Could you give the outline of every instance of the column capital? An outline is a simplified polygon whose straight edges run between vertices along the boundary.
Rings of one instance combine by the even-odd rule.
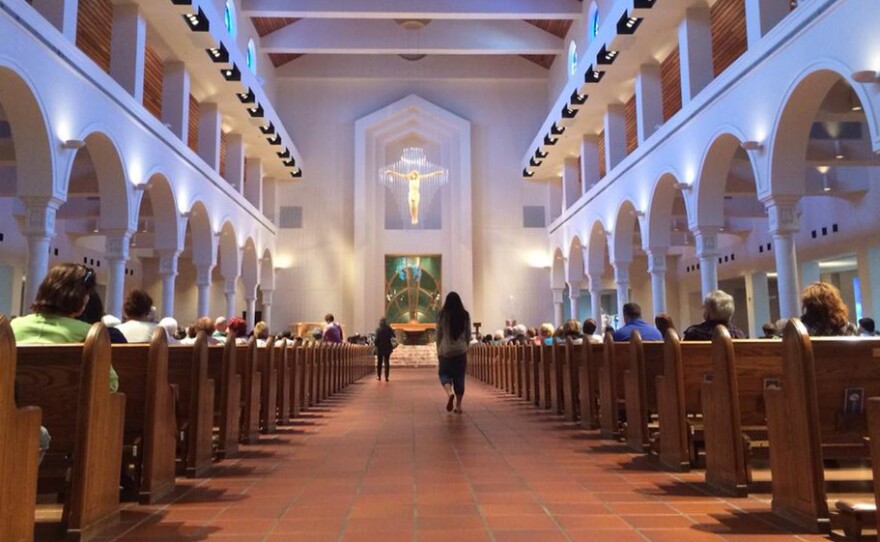
[[[796,207],[800,198],[797,196],[774,196],[764,201],[765,207],[767,211],[769,220],[768,231],[773,235],[782,235],[795,233],[799,231],[799,219]]]
[[[697,256],[701,258],[713,258],[717,256],[718,252],[718,243],[717,236],[721,229],[721,226],[700,226],[691,231],[694,233]]]
[[[563,296],[564,292],[564,288],[551,288],[552,293],[553,303],[556,304],[560,304],[564,302]]]
[[[236,287],[237,277],[232,279],[226,279],[224,283],[224,293],[229,294],[234,294],[236,291]]]
[[[631,262],[616,262],[612,264],[614,269],[614,279],[616,283],[620,284],[624,284],[629,282],[629,267]]]
[[[55,233],[55,222],[57,210],[63,202],[56,198],[50,196],[46,197],[40,196],[26,196],[20,198],[25,206],[25,220],[22,232],[25,236],[31,237],[33,236],[54,237]]]
[[[212,271],[214,266],[211,264],[200,264],[195,266],[196,268],[196,284],[200,286],[209,286],[212,282]]]
[[[581,295],[581,289],[579,286],[571,287],[570,285],[569,292],[569,298],[572,299],[579,299]]]
[[[273,302],[274,290],[269,290],[263,289],[261,290],[262,296],[262,305],[272,305]]]
[[[667,271],[666,259],[668,252],[668,248],[662,247],[664,248],[651,248],[647,250],[648,268],[649,273],[659,272],[663,272]]]
[[[130,244],[132,233],[130,230],[111,230],[104,232],[106,236],[105,243],[105,249],[107,260],[120,260],[124,261],[129,259],[130,253]]]
[[[156,251],[159,256],[159,276],[176,276],[178,272],[178,263],[180,251],[176,249],[157,249]]]

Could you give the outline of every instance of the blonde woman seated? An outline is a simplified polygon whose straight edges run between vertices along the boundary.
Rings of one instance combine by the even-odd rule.
[[[253,331],[258,347],[262,347],[266,346],[269,336],[269,332],[268,325],[263,321],[261,321],[256,323]]]

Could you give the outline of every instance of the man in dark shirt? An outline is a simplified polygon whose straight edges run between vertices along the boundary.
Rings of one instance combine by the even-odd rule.
[[[635,303],[626,303],[623,308],[623,313],[625,325],[616,330],[613,334],[613,340],[616,342],[624,342],[629,340],[633,331],[638,330],[642,339],[646,341],[662,341],[663,339],[658,329],[646,323],[641,317],[641,307]]]
[[[703,322],[692,326],[685,330],[683,340],[712,340],[717,326],[721,325],[727,328],[732,338],[737,339],[745,338],[745,334],[730,321],[734,313],[734,298],[722,290],[716,290],[709,293],[705,298],[703,304]]]

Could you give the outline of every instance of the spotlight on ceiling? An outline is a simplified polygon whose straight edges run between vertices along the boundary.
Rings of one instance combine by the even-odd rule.
[[[296,161],[294,157],[290,157],[283,161],[283,164],[285,167],[292,168],[296,166]]]
[[[229,63],[229,53],[225,46],[221,42],[219,47],[210,48],[206,49],[208,55],[214,63]]]
[[[566,128],[565,127],[561,127],[556,123],[554,123],[551,127],[550,131],[551,135],[561,135],[565,132]]]
[[[201,8],[199,8],[197,13],[189,13],[183,16],[184,20],[192,32],[208,32],[210,28],[210,23]]]
[[[600,83],[605,74],[605,71],[596,70],[591,64],[585,73],[585,83]]]
[[[865,84],[874,83],[880,82],[880,75],[877,71],[871,70],[862,70],[851,73],[852,80],[856,82]]]
[[[545,159],[548,155],[549,157],[549,152],[545,152],[540,149],[542,148],[538,148],[535,152],[535,157],[539,159]]]
[[[263,135],[271,135],[275,133],[275,129],[274,125],[271,121],[268,125],[261,126],[260,129]]]
[[[275,134],[274,136],[267,138],[267,140],[270,144],[274,146],[281,145],[282,141],[282,139],[280,135],[279,134]]]
[[[617,24],[617,34],[622,35],[629,35],[634,34],[637,28],[639,27],[643,20],[642,18],[632,16],[628,13],[625,13],[619,20]]]
[[[612,50],[608,50],[606,46],[603,46],[600,50],[596,58],[597,64],[602,65],[611,65],[616,59],[618,55],[618,51]]]
[[[542,165],[543,161],[532,157],[529,161],[529,165],[532,167],[539,167]]]
[[[576,117],[579,111],[578,109],[573,109],[568,105],[564,105],[561,111],[561,115],[563,119],[572,119]]]
[[[264,109],[260,103],[255,104],[247,110],[250,117],[253,118],[260,118],[264,117]]]
[[[523,178],[532,178],[534,175],[534,171],[529,170],[528,168],[524,168],[522,174]]]
[[[297,168],[296,170],[290,172],[290,176],[293,178],[300,178],[304,175],[301,168]]]
[[[763,149],[763,143],[757,141],[751,140],[747,140],[749,141],[744,141],[740,143],[741,148],[747,151],[759,151]]]
[[[570,104],[573,106],[577,105],[578,106],[582,105],[588,100],[588,95],[584,94],[580,94],[577,89],[571,94],[570,100]]]
[[[192,212],[191,211],[187,211],[185,212],[181,212],[180,214],[181,218],[188,219],[192,216]]]
[[[252,104],[256,102],[256,98],[254,93],[252,89],[248,88],[247,92],[243,93],[238,93],[237,96],[241,103],[246,104]]]
[[[241,73],[238,67],[233,63],[232,67],[221,70],[221,73],[226,81],[231,82],[241,82]]]
[[[290,157],[291,156],[290,152],[288,148],[286,148],[281,152],[276,153],[278,157],[282,159],[286,159]]]
[[[555,145],[558,141],[558,138],[554,138],[549,134],[545,135],[545,136],[543,141],[545,146],[551,146]]]

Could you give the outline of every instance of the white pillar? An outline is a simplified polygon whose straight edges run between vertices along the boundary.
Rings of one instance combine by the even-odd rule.
[[[666,262],[667,250],[664,248],[655,248],[648,251],[648,268],[651,278],[652,304],[654,311],[654,315],[667,312],[666,289],[666,273],[667,269]]]
[[[857,250],[857,268],[860,279],[862,312],[863,317],[870,317],[880,319],[880,276],[880,247],[870,247]]]
[[[219,108],[216,103],[201,103],[199,106],[199,114],[198,155],[215,171],[219,171],[220,162],[221,124],[222,120]]]
[[[211,274],[213,266],[209,264],[196,265],[196,283],[198,292],[197,311],[197,317],[211,316],[210,309],[210,288],[212,283]]]
[[[570,314],[570,319],[579,320],[579,301],[581,294],[581,290],[579,286],[573,286],[569,285]]]
[[[641,146],[647,138],[657,130],[664,123],[663,112],[663,103],[660,64],[653,62],[641,66],[635,82],[636,116],[638,143]]]
[[[546,183],[548,192],[548,204],[550,211],[550,218],[551,222],[556,220],[563,213],[562,183],[561,178],[552,178]]]
[[[130,249],[131,231],[124,230],[106,232],[105,253],[109,268],[108,273],[108,281],[106,291],[105,308],[106,312],[121,319],[123,315],[125,276],[125,270],[129,257]]]
[[[821,273],[819,263],[818,261],[806,261],[801,263],[800,270],[801,283],[805,285],[809,284],[813,282],[817,282],[821,280]]]
[[[769,290],[767,274],[762,272],[756,272],[745,275],[747,306],[746,306],[749,328],[749,333],[751,338],[757,338],[763,335],[762,327],[764,323],[770,320],[770,313]]]
[[[164,63],[162,97],[161,110],[163,123],[170,126],[170,130],[183,142],[188,142],[190,94],[191,83],[189,74],[183,62],[172,61]]]
[[[262,161],[259,159],[251,159],[249,158],[245,160],[245,196],[258,210],[262,211],[262,188],[263,174]]]
[[[146,39],[146,23],[137,4],[114,4],[113,11],[111,46],[110,74],[121,86],[140,103],[143,99]]]
[[[600,159],[599,150],[599,143],[597,135],[585,135],[582,140],[580,148],[580,158],[582,193],[588,191],[591,187],[599,182],[599,163]]]
[[[720,227],[701,227],[694,231],[696,248],[696,252],[700,260],[701,288],[703,298],[710,292],[718,289],[717,258],[718,258],[717,237]]]
[[[605,158],[606,170],[606,174],[616,167],[627,155],[626,123],[625,116],[625,108],[624,104],[618,103],[612,103],[608,105],[604,118]]]
[[[78,0],[33,0],[32,4],[35,9],[64,35],[69,41],[74,42],[76,41],[78,7]]]
[[[245,143],[242,135],[237,133],[231,133],[227,135],[226,144],[226,152],[225,177],[228,183],[238,192],[243,194],[245,185]]]
[[[262,297],[262,320],[269,326],[270,330],[272,329],[271,314],[271,310],[273,299],[274,290],[261,289]]]
[[[163,317],[174,317],[175,282],[178,269],[178,262],[179,252],[175,249],[169,250],[159,250],[159,274],[162,280],[162,298],[161,313]]]
[[[589,289],[591,305],[591,318],[596,322],[599,334],[604,334],[602,318],[601,295],[602,290],[600,284],[601,278],[597,275],[595,281],[591,274],[590,281],[590,287]]]
[[[236,278],[234,277],[231,279],[226,279],[225,282],[224,294],[226,299],[226,318],[231,318],[236,316]]]
[[[551,288],[554,308],[554,326],[558,327],[562,325],[564,317],[564,301],[563,297],[564,293],[564,288]]]
[[[255,318],[256,304],[256,295],[252,288],[247,290],[245,299],[246,301],[246,324],[248,330],[253,330],[256,322]]]
[[[629,302],[629,267],[631,262],[625,261],[613,263],[615,284],[616,288],[619,322],[620,326],[624,324],[623,305]]]
[[[794,236],[800,228],[796,211],[797,197],[775,197],[766,202],[769,220],[769,226],[768,231],[773,235],[773,246],[777,271],[777,276],[780,317],[785,318],[800,316],[800,307],[799,298],[800,290]]]
[[[789,2],[774,0],[745,0],[745,7],[747,38],[748,48],[753,49],[762,37],[768,33],[777,23],[791,12]]]
[[[706,6],[687,8],[685,16],[679,28],[679,43],[682,96],[682,106],[686,105],[704,88],[714,79],[710,9]]]
[[[566,157],[563,162],[562,186],[563,198],[562,208],[565,210],[569,209],[577,201],[581,194],[581,189],[579,175],[579,162],[577,158],[573,157]]]
[[[22,233],[26,237],[28,248],[28,257],[23,306],[30,307],[36,297],[37,289],[48,272],[50,243],[55,234],[55,220],[57,211],[62,202],[57,199],[49,197],[23,197],[22,200],[25,206],[25,221]]]

